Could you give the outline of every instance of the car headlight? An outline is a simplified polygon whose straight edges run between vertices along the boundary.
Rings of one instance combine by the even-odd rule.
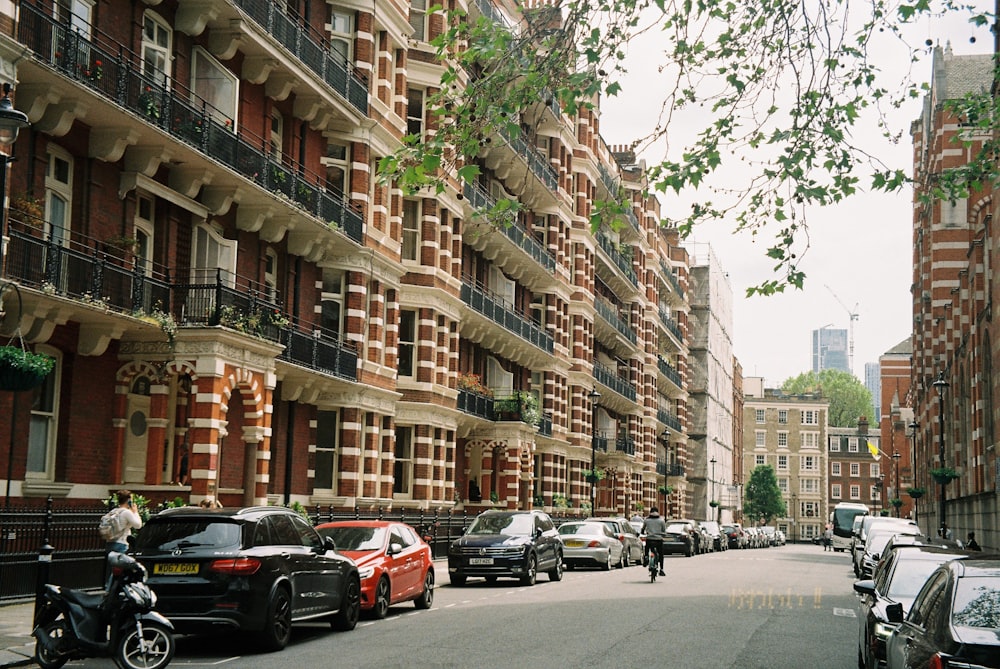
[[[877,637],[883,641],[887,640],[887,639],[896,628],[896,624],[881,622],[876,622],[874,628],[874,632]]]
[[[375,570],[375,566],[366,566],[359,569],[359,576],[360,580],[364,580],[374,575]]]

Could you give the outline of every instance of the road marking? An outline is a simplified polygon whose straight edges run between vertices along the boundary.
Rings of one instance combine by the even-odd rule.
[[[856,612],[852,609],[836,608],[836,606],[833,610],[833,615],[843,617],[853,618],[857,618]]]

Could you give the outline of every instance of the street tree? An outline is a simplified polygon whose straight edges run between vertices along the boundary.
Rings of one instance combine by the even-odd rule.
[[[784,517],[788,513],[780,491],[774,469],[769,465],[759,465],[752,470],[750,479],[745,488],[744,497],[744,513],[747,518],[756,521],[762,521],[766,526],[774,517]]]
[[[945,14],[963,13],[974,26],[991,25],[995,17],[959,0],[871,0],[863,4],[841,0],[698,0],[552,0],[516,3],[523,14],[514,25],[488,0],[469,0],[471,11],[445,11],[446,29],[432,40],[443,68],[439,87],[427,98],[429,134],[405,137],[404,148],[380,160],[380,177],[409,193],[474,181],[480,172],[475,160],[494,141],[518,137],[549,106],[571,115],[621,91],[631,45],[654,33],[665,81],[655,86],[663,90],[656,127],[640,130],[630,147],[647,161],[648,193],[674,193],[692,200],[661,222],[688,236],[699,223],[721,219],[761,240],[774,274],[746,292],[766,295],[803,285],[802,257],[809,248],[808,210],[836,203],[864,190],[895,191],[908,184],[908,168],[885,164],[860,137],[860,127],[878,127],[886,138],[897,143],[907,129],[893,128],[886,114],[925,93],[910,73],[932,44],[909,44],[909,27]],[[1000,150],[1000,132],[967,164],[938,174],[931,195],[951,198],[1000,176],[995,154]],[[986,91],[952,103],[967,120],[986,126],[1000,123],[1000,113],[992,113],[993,97]],[[593,204],[590,227],[622,225],[626,197],[620,194]],[[482,213],[498,224],[509,224],[520,204],[502,198]],[[673,130],[678,118],[693,119],[701,128]],[[887,64],[910,64],[902,74]],[[649,155],[666,147],[659,162]]]
[[[781,388],[786,395],[818,394],[829,400],[828,425],[836,427],[856,427],[860,417],[870,415],[873,407],[873,399],[869,390],[852,374],[841,370],[825,369],[818,373],[811,371],[786,379]]]

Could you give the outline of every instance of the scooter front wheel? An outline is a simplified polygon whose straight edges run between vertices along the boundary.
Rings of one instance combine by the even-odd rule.
[[[169,664],[175,652],[175,641],[173,633],[170,629],[158,623],[145,621],[142,625],[142,633],[141,638],[135,625],[129,626],[122,634],[118,641],[114,660],[119,669],[161,669]]]
[[[69,657],[65,655],[59,655],[54,650],[50,650],[40,641],[36,639],[36,644],[34,658],[36,663],[43,669],[59,669],[68,661]],[[62,644],[68,633],[66,622],[61,618],[43,626],[37,633],[46,637],[52,647],[57,647]]]

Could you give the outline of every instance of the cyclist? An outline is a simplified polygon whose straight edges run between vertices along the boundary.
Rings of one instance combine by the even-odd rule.
[[[646,545],[647,549],[655,549],[659,564],[659,576],[666,576],[663,568],[664,562],[663,541],[666,537],[666,530],[667,526],[665,521],[660,515],[657,508],[655,506],[651,508],[649,516],[643,521],[642,532],[646,534]]]

